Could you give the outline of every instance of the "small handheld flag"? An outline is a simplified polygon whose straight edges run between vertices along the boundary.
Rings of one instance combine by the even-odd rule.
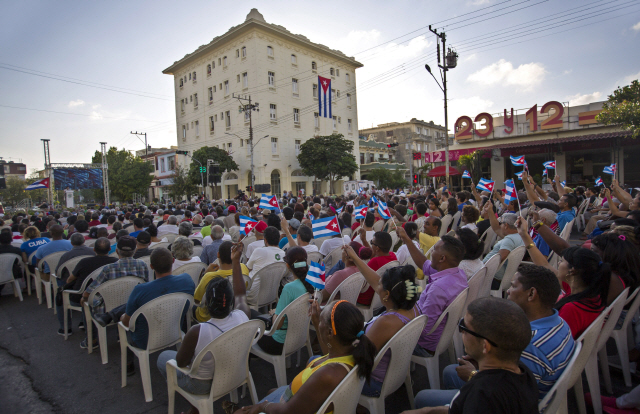
[[[522,177],[523,171],[519,172],[516,172],[515,174],[519,180],[522,180]]]
[[[43,178],[45,179],[38,180],[29,185],[24,189],[26,190],[33,190],[40,189],[49,188],[50,178]]]
[[[361,196],[365,195],[365,191],[362,187],[358,187],[357,190],[356,189],[358,195]]]
[[[388,208],[386,203],[380,201],[378,204],[378,212],[380,216],[384,219],[389,219],[391,218],[391,214]]]
[[[258,222],[249,217],[241,215],[239,216],[240,224],[240,234],[243,235],[247,235],[255,226]]]
[[[604,167],[603,173],[611,175],[615,175],[616,171],[616,164],[611,164],[610,166]]]
[[[464,170],[463,175],[462,173],[462,178],[466,178],[470,179],[472,178],[470,174],[467,170]]]
[[[367,205],[361,205],[354,210],[356,219],[365,219],[368,211],[368,209]]]
[[[601,177],[598,177],[595,181],[596,186],[603,186],[604,184],[603,179],[602,181]]]
[[[264,209],[275,210],[279,208],[279,207],[276,195],[271,196],[264,194],[262,194],[259,205],[259,208]]]
[[[505,182],[505,200],[507,203],[518,199],[517,192],[516,190],[514,180],[510,179]]]
[[[548,174],[547,168],[546,167],[543,172],[543,176],[549,175]]]
[[[556,162],[554,161],[546,161],[548,162],[544,162],[543,165],[546,169],[555,169],[556,167]]]
[[[325,265],[311,261],[309,267],[305,280],[309,283],[316,289],[321,290],[325,288]]]
[[[561,186],[564,187],[566,186],[566,180],[564,180],[561,182]]]
[[[332,216],[330,217],[324,218],[316,220],[312,220],[312,228],[314,240],[318,238],[340,234],[340,230],[338,221],[336,216]]]
[[[344,208],[344,206],[341,207],[336,209],[335,208],[336,214],[341,214]]]
[[[517,166],[524,166],[525,164],[525,162],[524,155],[520,156],[510,156],[510,159],[512,163],[512,165]]]
[[[482,191],[493,192],[494,185],[495,183],[494,181],[481,178],[479,182],[476,187],[478,189]]]
[[[374,195],[372,195],[371,200],[374,204],[378,204],[379,202],[376,196]]]

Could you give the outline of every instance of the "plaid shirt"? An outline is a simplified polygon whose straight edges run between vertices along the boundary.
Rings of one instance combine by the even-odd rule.
[[[130,258],[120,258],[117,262],[110,264],[104,266],[102,271],[90,285],[85,290],[86,293],[90,294],[99,286],[106,281],[128,276],[134,276],[142,278],[146,283],[149,278],[148,274],[149,270],[146,263],[141,260]],[[105,313],[104,305],[102,297],[98,293],[94,299],[93,308],[93,313]]]

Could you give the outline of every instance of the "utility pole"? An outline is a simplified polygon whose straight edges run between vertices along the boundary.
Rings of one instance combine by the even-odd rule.
[[[45,172],[46,175],[49,179],[49,186],[47,190],[47,201],[50,206],[53,202],[52,175],[52,168],[50,160],[50,156],[49,145],[50,139],[40,139],[43,143],[44,151],[44,156],[45,164],[44,162]]]
[[[110,194],[108,182],[108,174],[107,151],[107,142],[100,142],[101,146],[102,160],[103,184],[104,193],[105,207],[108,208],[110,201]]]
[[[444,94],[444,105],[445,127],[445,176],[447,188],[450,188],[450,183],[449,170],[450,166],[449,153],[449,138],[447,98],[447,70],[457,67],[457,62],[458,54],[450,48],[448,51],[446,48],[446,35],[444,32],[438,33],[437,29],[432,29],[430,24],[428,29],[438,37],[437,48],[437,56],[438,66],[443,72],[442,76],[443,86],[441,89]],[[442,41],[444,62],[441,66],[440,46],[439,41]],[[428,65],[425,65],[426,68],[433,77],[437,81]]]
[[[239,113],[249,113],[249,126],[250,124],[249,137],[250,135],[249,141],[251,157],[251,178],[250,183],[252,191],[255,193],[255,189],[254,158],[254,145],[253,138],[252,115],[252,111],[259,112],[259,103],[252,104],[251,96],[247,97],[243,97],[232,95],[234,97],[242,104],[239,109]],[[243,101],[248,103],[243,105]]]
[[[147,134],[142,132],[138,133],[137,131],[135,132],[131,132],[129,133],[135,135],[140,136],[144,136],[145,152],[145,161],[147,161],[148,153],[148,148],[149,148],[147,144]],[[140,138],[139,139],[142,141]]]

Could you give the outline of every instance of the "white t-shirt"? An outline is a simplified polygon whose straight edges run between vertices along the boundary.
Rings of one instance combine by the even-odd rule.
[[[272,263],[282,262],[285,255],[285,252],[277,247],[273,246],[264,246],[254,250],[249,260],[246,265],[250,272],[249,277],[252,278],[261,269]],[[262,240],[259,242],[265,243]]]
[[[194,359],[199,353],[199,352],[212,342],[223,333],[249,320],[246,314],[242,311],[238,310],[234,310],[225,319],[218,319],[212,318],[208,321],[200,324],[198,341],[194,353]],[[210,380],[213,376],[215,366],[211,353],[209,353],[202,358],[197,374],[193,378]]]
[[[481,259],[476,259],[474,260],[462,260],[459,264],[458,268],[464,271],[469,280],[476,272],[482,268],[484,264]]]
[[[161,239],[160,242],[151,242],[149,246],[150,247],[151,247],[159,243],[161,243],[168,242],[168,238],[165,237]]]
[[[335,249],[346,244],[350,243],[351,240],[350,237],[345,235],[342,239],[338,237],[329,238],[323,242],[321,247],[319,251],[323,256],[325,256]]]
[[[203,247],[205,247],[212,243],[213,241],[213,239],[209,236],[203,238],[202,243]],[[222,241],[231,241],[231,237],[226,233],[225,233],[222,239]]]
[[[371,242],[376,231],[372,230],[370,231],[366,231],[366,240],[369,242]],[[353,241],[363,244],[361,240],[359,233],[353,240]]]
[[[470,229],[471,230],[475,233],[477,234],[478,230],[477,225],[474,223],[468,223],[461,227],[462,228]]]
[[[166,234],[179,234],[178,227],[177,225],[165,224],[164,224],[159,227],[158,228],[158,237],[161,237]]]
[[[257,240],[251,243],[247,246],[247,250],[245,254],[246,258],[250,259],[252,254],[256,249],[260,248],[265,247],[265,242],[262,238],[262,240]]]
[[[408,245],[403,244],[398,250],[395,254],[399,263],[403,264],[407,259],[411,257],[409,250],[407,246]],[[413,239],[413,243],[420,251],[420,245],[418,241],[414,240]]]
[[[320,251],[319,250],[317,246],[312,244],[308,244],[310,245],[302,246],[301,246],[307,253],[316,252]]]
[[[186,261],[184,261],[176,259],[173,264],[172,267],[172,272],[178,268],[184,265],[191,263],[201,262],[201,261],[199,256],[195,256],[190,259]]]

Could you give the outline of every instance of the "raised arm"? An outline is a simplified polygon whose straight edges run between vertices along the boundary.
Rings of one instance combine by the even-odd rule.
[[[297,246],[296,238],[295,240],[290,234],[288,222],[286,218],[282,217],[281,222],[281,227],[288,241],[289,245],[289,247],[293,247]]]
[[[522,175],[522,179],[525,189],[528,198],[531,203],[533,203],[540,200],[534,189],[532,185],[529,181],[529,177],[527,172],[523,171]]]
[[[537,229],[538,233],[549,246],[556,254],[561,254],[566,248],[571,247],[569,243],[559,236],[552,230],[547,226],[543,224]]]
[[[527,222],[520,217],[516,220],[516,226],[521,237],[534,264],[545,267],[552,271],[557,275],[557,270],[549,265],[547,258],[540,252],[533,242],[531,238],[528,233]]]
[[[241,243],[235,243],[232,248],[232,280],[234,295],[235,309],[243,311],[250,319],[251,313],[246,300],[246,287],[241,268],[240,261],[243,249],[243,244]]]
[[[619,187],[618,182],[618,180],[614,179],[612,181],[611,188],[613,192],[617,199],[621,201],[623,204],[628,205],[633,199],[630,194],[625,191]]]
[[[403,242],[407,247],[412,258],[416,265],[419,269],[423,269],[423,265],[427,260],[426,256],[418,249],[402,227],[397,227],[396,233]]]
[[[493,207],[493,203],[489,202],[488,201],[487,206],[488,214],[490,222],[491,227],[494,231],[499,237],[504,237],[504,235],[501,226],[496,217],[495,214]]]
[[[351,246],[345,245],[343,249],[349,257],[356,265],[358,269],[364,277],[367,283],[374,288],[379,284],[381,277],[363,261],[361,260]]]
[[[472,188],[472,193],[479,207],[482,203],[482,197],[478,192],[476,188],[473,184],[473,182],[472,181],[471,190]]]

